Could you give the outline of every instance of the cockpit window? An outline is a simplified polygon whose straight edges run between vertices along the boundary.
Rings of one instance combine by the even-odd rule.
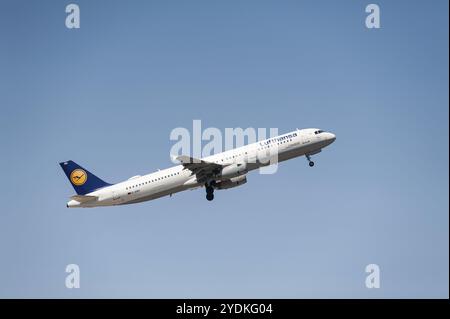
[[[322,130],[318,130],[313,133],[318,134],[325,132]]]

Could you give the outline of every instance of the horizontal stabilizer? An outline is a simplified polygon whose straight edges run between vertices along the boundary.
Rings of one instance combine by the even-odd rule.
[[[81,203],[83,203],[98,199],[98,197],[97,196],[79,195],[75,195],[70,198],[74,200],[75,200]]]

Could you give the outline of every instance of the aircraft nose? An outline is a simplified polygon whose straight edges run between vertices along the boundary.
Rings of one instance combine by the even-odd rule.
[[[329,133],[330,137],[329,135],[329,141],[330,139],[331,143],[335,141],[336,139],[336,135],[332,133]]]
[[[335,134],[327,132],[328,133],[324,133],[326,134],[325,139],[326,145],[329,145],[333,143],[336,139],[336,138]]]

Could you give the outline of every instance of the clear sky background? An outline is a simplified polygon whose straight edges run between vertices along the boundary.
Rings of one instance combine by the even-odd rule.
[[[81,10],[81,29],[72,31],[65,27],[67,1],[0,1],[0,140],[1,146],[0,297],[89,297],[212,298],[218,297],[305,298],[449,297],[449,196],[448,1],[375,1],[381,7],[381,30],[370,30],[365,27],[365,8],[369,1],[96,1],[77,0]],[[250,174],[246,186],[217,192],[214,202],[206,202],[204,190],[189,191],[143,204],[95,209],[66,209],[65,204],[74,191],[57,162],[72,159],[110,183],[171,166],[169,151],[174,142],[169,140],[170,131],[177,127],[191,128],[193,119],[201,119],[204,127],[277,127],[281,134],[299,128],[318,127],[337,134],[337,141],[314,158],[316,166],[310,169],[304,157],[283,163],[275,175]],[[365,265],[375,263],[381,267],[381,289],[365,288]],[[81,289],[65,288],[66,264],[77,263],[81,270]]]

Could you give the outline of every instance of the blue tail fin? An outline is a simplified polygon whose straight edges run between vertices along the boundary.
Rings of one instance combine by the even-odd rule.
[[[72,161],[68,161],[59,163],[75,190],[78,195],[84,195],[91,192],[103,187],[112,185],[107,183],[79,165]]]

